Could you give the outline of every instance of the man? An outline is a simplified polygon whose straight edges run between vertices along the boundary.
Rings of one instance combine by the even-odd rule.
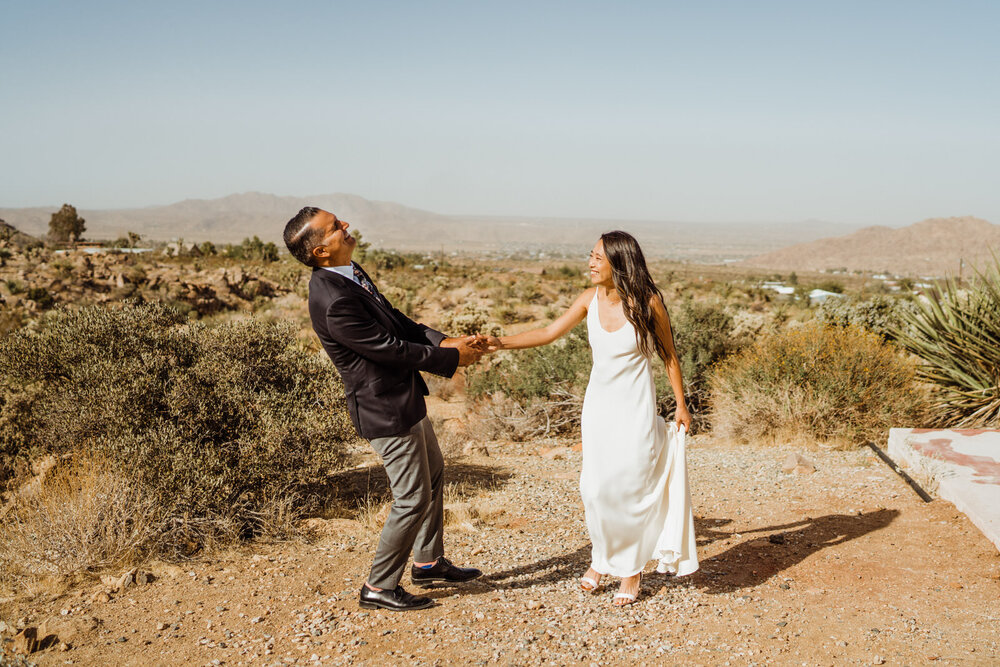
[[[313,328],[342,377],[351,419],[360,437],[367,438],[384,463],[394,501],[384,525],[369,577],[360,591],[359,606],[400,611],[431,607],[433,600],[408,594],[399,583],[411,551],[415,557],[410,577],[415,584],[467,582],[482,575],[478,569],[455,567],[443,555],[443,460],[423,401],[428,392],[419,370],[451,378],[458,366],[473,364],[487,350],[484,337],[452,338],[407,318],[380,294],[365,271],[350,259],[357,243],[348,231],[350,225],[332,213],[308,206],[286,224],[283,238],[292,256],[314,269],[309,286],[309,308]]]

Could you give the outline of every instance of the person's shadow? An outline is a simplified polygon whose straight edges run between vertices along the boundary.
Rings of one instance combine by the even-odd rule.
[[[788,523],[728,532],[721,528],[731,523],[730,519],[696,519],[696,533],[699,548],[720,540],[735,539],[739,541],[722,552],[700,561],[701,568],[692,575],[678,578],[647,572],[643,579],[641,596],[652,594],[668,579],[678,585],[697,587],[711,594],[719,594],[756,586],[797,564],[817,551],[846,542],[886,527],[900,514],[898,510],[881,509],[876,511],[856,514],[834,514]],[[498,572],[487,572],[468,593],[481,594],[496,588],[517,589],[560,582],[580,577],[590,564],[591,548],[589,543],[571,552],[553,556]]]
[[[356,507],[365,502],[374,499],[379,502],[391,500],[391,492],[387,475],[382,464],[372,464],[367,466],[337,472],[306,490],[303,495],[315,499],[314,505],[319,507],[337,505],[348,508]],[[481,490],[497,489],[503,486],[513,475],[507,470],[464,462],[447,461],[445,483],[459,484],[470,493]]]
[[[882,509],[854,514],[832,514],[800,521],[732,532],[719,530],[717,526],[729,524],[729,520],[702,520],[696,530],[700,547],[725,538],[740,540],[723,551],[700,562],[701,569],[689,577],[681,578],[676,581],[701,588],[706,592],[718,594],[754,587],[797,564],[820,550],[849,541],[884,528],[899,516],[900,511],[892,509]]]

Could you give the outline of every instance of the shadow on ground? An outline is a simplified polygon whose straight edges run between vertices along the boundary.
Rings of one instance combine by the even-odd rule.
[[[860,514],[834,514],[788,523],[737,531],[726,531],[719,528],[731,523],[730,519],[696,519],[696,530],[700,550],[713,542],[732,539],[740,540],[724,551],[701,561],[701,569],[692,575],[680,578],[648,572],[643,577],[642,596],[653,594],[664,583],[696,587],[710,594],[720,594],[754,587],[790,568],[820,550],[858,538],[886,527],[901,514],[898,510],[884,509]],[[473,590],[460,591],[466,594],[480,594],[496,588],[520,589],[578,579],[586,570],[591,560],[591,546],[587,544],[571,552],[512,567],[498,572],[488,572]]]
[[[321,484],[310,489],[310,495],[317,500],[317,505],[325,507],[356,508],[366,503],[370,498],[381,499],[391,499],[391,494],[387,477],[382,464],[373,464],[360,468],[356,468],[333,474]],[[449,462],[445,464],[445,484],[460,484],[469,492],[500,488],[513,476],[511,472],[493,467],[461,462]]]
[[[722,540],[735,539],[740,541],[716,555],[702,560],[699,572],[678,581],[701,588],[708,593],[724,593],[754,587],[797,564],[820,550],[852,540],[887,527],[901,513],[897,510],[883,509],[875,511],[855,514],[834,514],[788,523],[729,532],[718,528],[731,522],[727,519],[703,519],[697,522],[696,532],[700,547]]]

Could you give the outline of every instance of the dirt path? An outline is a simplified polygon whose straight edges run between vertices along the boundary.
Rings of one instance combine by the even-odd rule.
[[[481,566],[489,576],[463,589],[439,588],[429,592],[439,603],[427,611],[398,614],[361,611],[356,601],[377,537],[375,525],[349,520],[312,521],[320,534],[310,543],[285,543],[175,566],[154,566],[158,580],[102,599],[94,586],[52,598],[42,595],[0,606],[0,617],[10,622],[26,615],[33,624],[52,616],[78,632],[67,652],[54,647],[33,656],[40,664],[233,665],[390,663],[403,664],[668,663],[695,664],[996,664],[1000,659],[1000,558],[991,544],[947,502],[925,504],[868,451],[806,453],[818,466],[814,474],[784,474],[780,463],[789,450],[727,447],[701,440],[691,446],[689,458],[702,570],[681,580],[647,573],[638,604],[624,610],[610,607],[611,589],[592,596],[578,591],[576,579],[588,565],[589,549],[577,487],[580,454],[571,451],[554,460],[538,455],[535,445],[493,445],[488,457],[453,461],[449,480],[460,483],[464,500],[450,504],[446,546],[454,562]],[[379,487],[381,476],[377,468],[346,472],[345,487]]]

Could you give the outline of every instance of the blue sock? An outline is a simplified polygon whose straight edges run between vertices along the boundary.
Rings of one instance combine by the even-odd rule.
[[[436,563],[436,562],[429,565],[422,565],[416,566],[420,569],[431,569]]]

